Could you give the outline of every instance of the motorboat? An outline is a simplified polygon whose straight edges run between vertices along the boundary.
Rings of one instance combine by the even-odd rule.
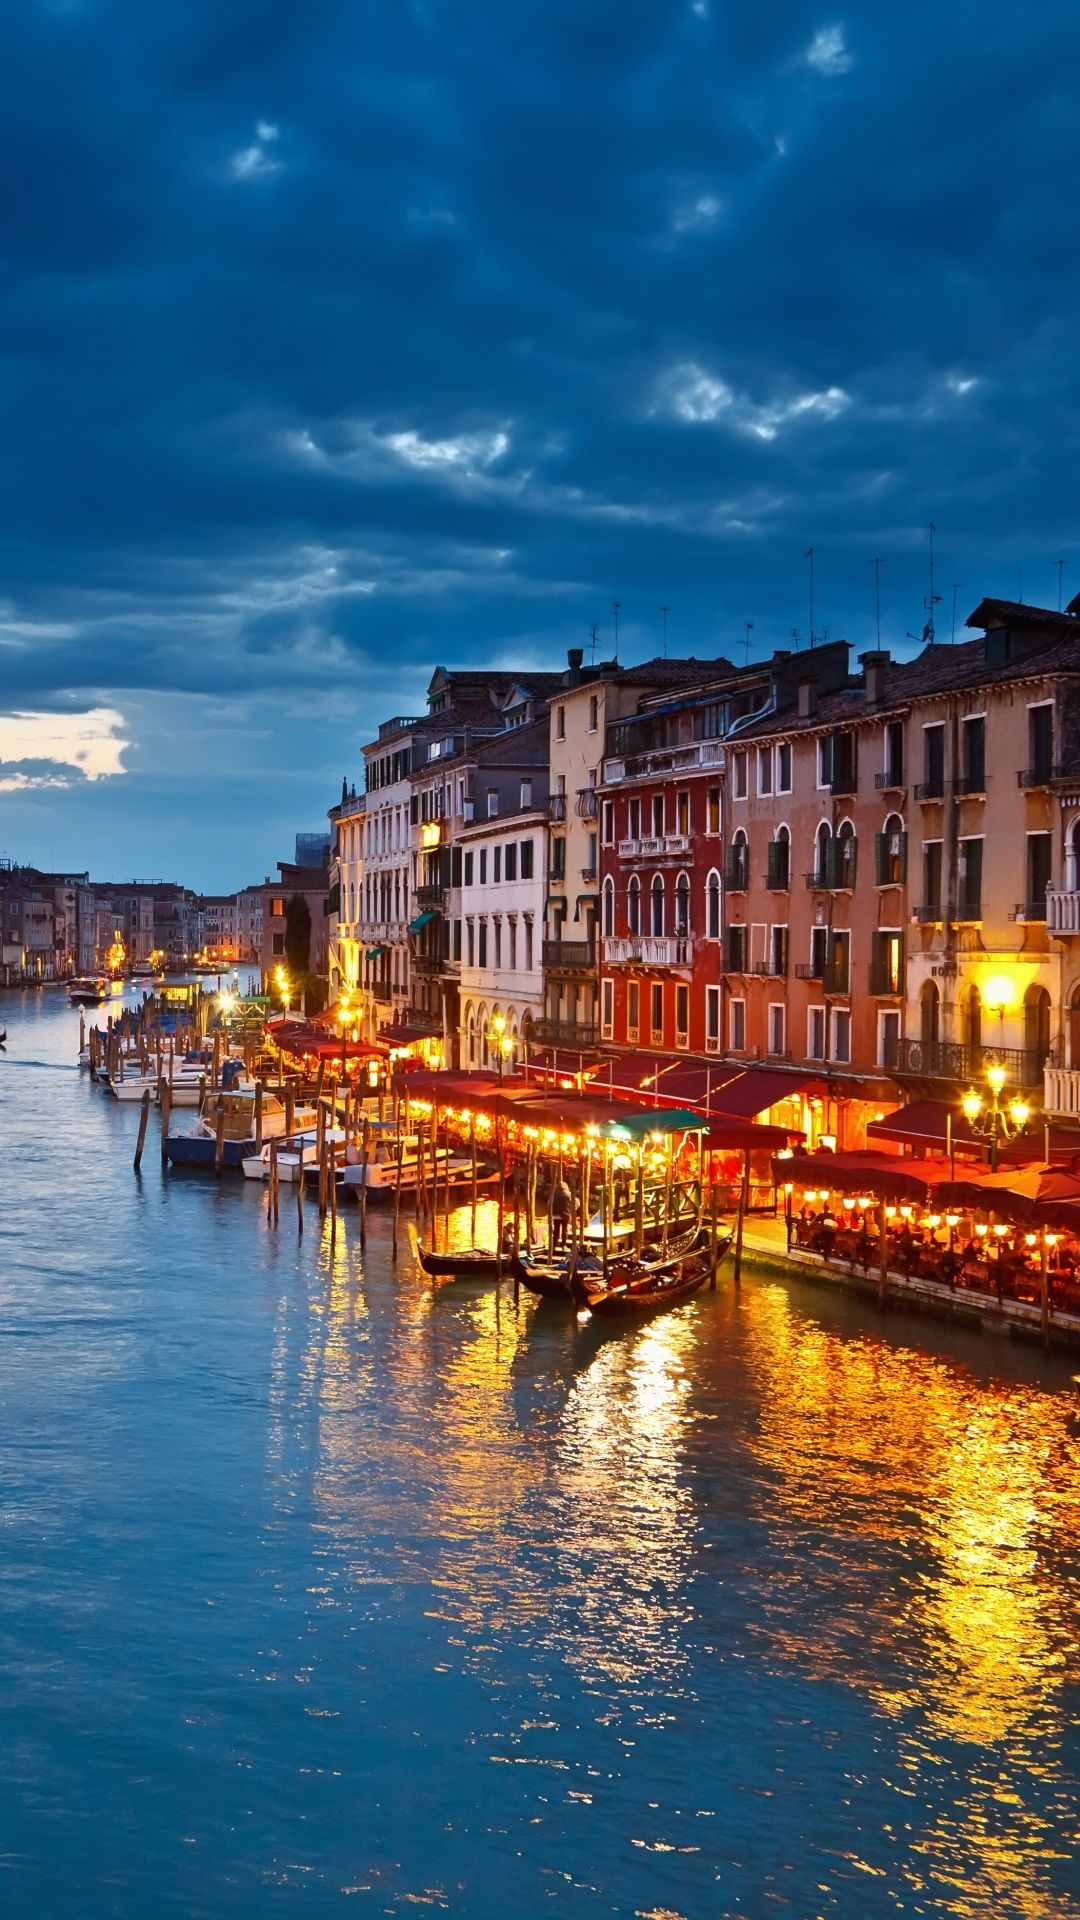
[[[220,1095],[223,1121],[222,1165],[232,1168],[242,1168],[245,1161],[260,1153],[256,1138],[255,1087],[247,1087]],[[179,1165],[213,1168],[216,1160],[218,1114],[217,1095],[205,1104],[195,1125],[187,1129],[170,1129],[164,1141],[169,1162]],[[284,1136],[286,1129],[285,1107],[278,1097],[263,1090],[262,1099],[262,1127],[264,1148],[269,1139]],[[293,1119],[293,1132],[313,1130],[317,1119],[315,1108],[303,1107],[297,1109]]]
[[[278,1178],[283,1183],[294,1184],[299,1180],[301,1171],[317,1180],[319,1169],[319,1135],[313,1109],[300,1109],[302,1123],[310,1117],[312,1122],[277,1138],[275,1154]],[[265,1180],[269,1178],[272,1158],[270,1141],[277,1137],[272,1133],[269,1139],[265,1139],[261,1149],[244,1158],[241,1164],[245,1178]],[[343,1128],[326,1127],[324,1138],[336,1168],[346,1136]]]
[[[71,1005],[100,1005],[105,999],[109,991],[109,984],[104,976],[89,976],[71,979],[68,986],[68,997]]]
[[[402,1193],[415,1193],[422,1177],[433,1194],[448,1186],[458,1188],[471,1185],[473,1174],[472,1155],[441,1147],[435,1150],[426,1145],[421,1165],[418,1135],[398,1135],[379,1132],[370,1148],[367,1163],[363,1163],[359,1149],[350,1145],[338,1182],[342,1194],[357,1198],[365,1185],[369,1202],[380,1202],[392,1198],[399,1185]],[[490,1187],[498,1178],[498,1170],[485,1163],[477,1169],[477,1187]]]

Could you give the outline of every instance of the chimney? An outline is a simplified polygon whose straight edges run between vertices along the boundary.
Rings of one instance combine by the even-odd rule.
[[[582,648],[571,648],[567,650],[568,669],[567,684],[571,687],[575,687],[581,683],[581,672],[584,655]]]
[[[798,719],[810,720],[816,712],[818,679],[817,674],[801,676],[798,682]]]
[[[883,703],[885,696],[885,674],[890,662],[890,653],[886,650],[873,650],[859,655],[859,661],[864,670],[866,699],[869,706],[878,706]]]

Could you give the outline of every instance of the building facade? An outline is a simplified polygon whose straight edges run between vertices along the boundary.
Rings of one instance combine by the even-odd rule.
[[[525,806],[462,827],[459,843],[462,867],[460,889],[463,930],[460,976],[460,1063],[467,1068],[498,1066],[500,1057],[515,1063],[530,1047],[544,1007],[544,979],[541,954],[549,825],[546,806]]]

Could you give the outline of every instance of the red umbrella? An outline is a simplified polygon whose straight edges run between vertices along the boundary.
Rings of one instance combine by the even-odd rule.
[[[962,1179],[947,1182],[938,1189],[938,1198],[943,1203],[993,1210],[1017,1221],[1035,1221],[1052,1225],[1058,1218],[1065,1225],[1080,1223],[1080,1179],[1064,1168],[1052,1166],[1000,1169],[997,1173],[972,1171]]]

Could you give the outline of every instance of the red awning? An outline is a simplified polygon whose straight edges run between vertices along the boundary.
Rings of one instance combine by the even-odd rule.
[[[296,1057],[307,1056],[329,1059],[342,1057],[342,1041],[311,1023],[284,1022],[275,1024],[267,1035],[279,1049]],[[352,1060],[371,1057],[379,1052],[378,1048],[366,1042],[350,1039],[346,1044],[345,1057]]]
[[[617,1095],[645,1104],[705,1107],[707,1101],[725,1083],[740,1076],[743,1070],[728,1063],[708,1064],[684,1058],[658,1055],[638,1050],[613,1059],[592,1079],[591,1086],[598,1091],[602,1088]]]
[[[823,1084],[821,1074],[813,1072],[789,1073],[774,1069],[753,1067],[741,1071],[712,1092],[708,1111],[718,1119],[728,1115],[751,1118],[810,1086]]]
[[[774,1171],[779,1182],[791,1181],[802,1187],[868,1193],[887,1199],[926,1199],[939,1192],[942,1183],[949,1180],[951,1163],[945,1158],[906,1160],[897,1155],[869,1152],[852,1151],[835,1153],[795,1154],[774,1160]]]
[[[394,1045],[403,1045],[426,1041],[436,1041],[441,1044],[442,1036],[428,1028],[410,1025],[406,1022],[391,1022],[378,1030],[378,1040]]]
[[[968,1153],[982,1153],[985,1141],[974,1134],[968,1121],[962,1112],[952,1110],[946,1104],[929,1100],[921,1100],[910,1103],[879,1120],[871,1121],[866,1128],[867,1138],[896,1141],[916,1146],[946,1150],[949,1136],[948,1123],[950,1113],[952,1118],[951,1138],[953,1146]]]
[[[774,1155],[794,1137],[802,1137],[800,1130],[764,1124],[751,1120],[720,1114],[712,1117],[702,1145],[709,1151],[753,1151],[763,1149]],[[785,1166],[791,1164],[786,1160],[778,1163]]]

